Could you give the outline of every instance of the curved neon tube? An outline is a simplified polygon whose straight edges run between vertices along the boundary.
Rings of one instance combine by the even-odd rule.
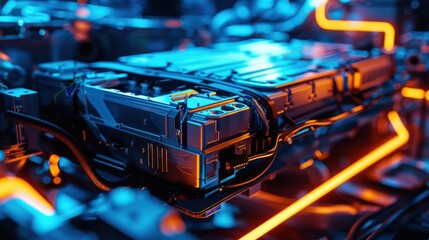
[[[396,111],[392,111],[388,113],[388,118],[397,135],[366,155],[325,182],[293,203],[277,214],[262,224],[245,235],[240,240],[258,239],[268,232],[287,220],[325,195],[353,177],[365,170],[383,158],[387,156],[408,142],[409,138],[409,133],[405,127]]]
[[[327,19],[326,14],[326,7],[328,0],[320,0],[320,5],[316,8],[315,13],[316,21],[321,28],[328,30],[352,31],[373,32],[382,32],[385,34],[384,41],[384,50],[390,51],[394,49],[395,43],[395,30],[392,24],[386,22],[370,21],[363,21],[341,20],[333,20]]]

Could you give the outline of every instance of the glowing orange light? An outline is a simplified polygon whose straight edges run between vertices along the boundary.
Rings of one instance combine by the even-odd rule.
[[[53,179],[53,183],[57,185],[61,183],[61,181],[62,181],[60,177],[54,177]]]
[[[427,99],[425,100],[429,101],[429,90],[426,91],[422,89],[417,88],[405,87],[401,90],[402,97],[420,100]]]
[[[362,76],[360,72],[356,72],[355,74],[354,72],[354,77],[353,86],[355,89],[359,89],[359,88],[361,85],[362,80]]]
[[[60,173],[60,169],[58,164],[60,159],[60,157],[58,155],[54,154],[52,154],[49,159],[49,167],[51,175],[55,177],[59,175]]]
[[[408,98],[416,99],[420,99],[420,100],[425,98],[425,91],[421,89],[416,88],[404,87],[401,91],[402,96]]]
[[[37,210],[47,215],[53,215],[55,211],[53,206],[42,196],[29,184],[24,180],[20,178],[16,177],[12,177],[8,177],[0,178],[0,201],[6,201],[12,199],[18,199],[24,202],[32,207]]]
[[[90,37],[90,32],[92,28],[92,24],[90,22],[79,20],[78,20],[73,23],[73,28],[71,29],[71,33],[72,33],[76,41],[88,41]]]
[[[57,154],[52,154],[49,159],[49,168],[50,172],[53,177],[53,183],[57,185],[61,183],[61,178],[59,177],[60,171],[61,171],[59,166],[60,156],[56,155]]]
[[[398,136],[396,136],[369,153],[327,181],[287,207],[283,210],[244,236],[239,240],[255,239],[259,238],[274,228],[290,218],[328,193],[380,160],[396,150],[408,142],[409,138],[409,134],[402,122],[397,112],[391,111],[388,115],[391,124]]]
[[[10,61],[11,60],[9,56],[5,53],[0,51],[0,58],[1,60]]]
[[[306,161],[299,166],[300,169],[302,170],[306,169],[314,164],[314,160],[313,159],[309,159],[311,160]]]
[[[389,51],[393,50],[395,42],[395,30],[393,26],[389,23],[385,22],[369,21],[362,21],[340,20],[330,20],[326,18],[326,7],[328,0],[320,0],[320,5],[316,9],[315,13],[316,17],[316,21],[321,28],[328,30],[352,31],[375,32],[383,32],[385,35],[384,42],[384,46],[385,50]]]
[[[166,216],[161,220],[160,225],[160,229],[163,234],[169,236],[182,233],[186,230],[186,226],[184,222],[180,216],[175,212],[168,212]]]
[[[92,26],[92,24],[88,22],[79,20],[78,20],[73,23],[74,28],[78,31],[87,32],[89,32],[91,30]]]

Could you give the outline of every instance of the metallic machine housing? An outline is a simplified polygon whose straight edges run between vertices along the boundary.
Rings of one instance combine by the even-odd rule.
[[[175,51],[137,55],[119,58],[119,62],[100,62],[87,65],[70,61],[42,64],[35,75],[43,107],[55,106],[82,117],[97,141],[98,146],[108,150],[102,151],[94,158],[100,163],[120,168],[130,168],[142,170],[145,174],[192,189],[207,190],[225,185],[247,164],[246,158],[267,151],[277,132],[283,131],[295,123],[330,112],[337,107],[338,99],[351,94],[368,91],[392,79],[393,63],[389,55],[371,56],[367,51],[357,51],[346,45],[294,40],[288,43],[280,43],[264,40],[252,40],[236,43],[224,43],[205,48],[197,48],[182,52]],[[89,133],[85,131],[76,135],[84,142]],[[63,88],[68,95],[57,94]]]

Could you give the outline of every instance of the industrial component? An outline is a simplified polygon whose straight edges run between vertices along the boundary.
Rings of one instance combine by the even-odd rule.
[[[429,36],[426,22],[428,1],[340,0],[242,0],[224,1],[202,0],[117,0],[40,1],[0,0],[0,231],[4,239],[202,239],[427,239],[429,156],[428,142],[429,66]]]

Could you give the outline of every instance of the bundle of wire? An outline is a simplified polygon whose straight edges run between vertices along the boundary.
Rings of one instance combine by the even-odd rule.
[[[346,238],[348,240],[358,240],[362,239],[371,240],[383,238],[384,239],[393,239],[398,237],[402,230],[411,226],[418,216],[424,214],[429,208],[429,182],[426,180],[426,184],[421,188],[407,195],[395,203],[376,212],[371,213],[362,217],[353,225]],[[424,231],[429,234],[428,229]],[[423,229],[419,229],[420,232]]]

